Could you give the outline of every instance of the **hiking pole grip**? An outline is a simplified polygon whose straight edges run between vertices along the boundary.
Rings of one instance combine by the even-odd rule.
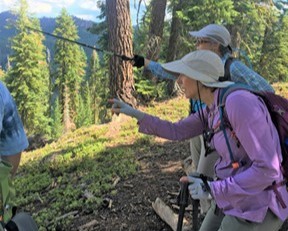
[[[183,222],[185,210],[186,206],[187,208],[188,203],[188,199],[189,195],[188,187],[189,181],[188,183],[187,177],[182,177],[180,180],[180,189],[179,200],[178,202],[180,207],[179,209],[178,220],[177,227],[177,231],[182,231]]]

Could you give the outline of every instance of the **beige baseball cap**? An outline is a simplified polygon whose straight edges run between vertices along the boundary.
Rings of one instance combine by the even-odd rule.
[[[226,47],[230,46],[231,40],[231,36],[229,32],[224,26],[216,24],[210,24],[197,31],[193,31],[189,32],[190,35],[196,38],[210,38],[210,39],[215,41]]]
[[[219,77],[224,77],[224,65],[220,57],[215,53],[211,51],[207,50],[197,50],[186,55],[179,60],[163,64],[162,63],[162,67],[167,71],[171,72],[175,74],[183,74],[192,79],[200,81],[204,85],[209,87],[224,88],[235,83],[230,81],[226,81],[220,82]]]

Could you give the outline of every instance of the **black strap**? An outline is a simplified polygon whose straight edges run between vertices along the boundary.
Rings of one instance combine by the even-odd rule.
[[[8,231],[19,231],[19,230],[15,222],[11,220],[5,225],[5,229]]]
[[[232,150],[229,142],[227,133],[226,132],[226,127],[224,127],[224,105],[221,106],[220,104],[219,111],[221,123],[221,127],[220,127],[223,132],[226,144],[227,144],[227,147],[229,152],[230,158],[233,163],[235,162],[234,159]]]
[[[226,81],[231,81],[230,67],[232,63],[234,60],[234,58],[232,57],[228,57],[225,63],[224,68],[224,77],[219,77],[219,81],[221,82]]]
[[[207,176],[203,174],[200,174],[200,178],[203,182],[206,189],[211,195],[212,196],[213,196],[211,192],[211,189],[208,183],[208,179],[209,181],[213,181],[213,178]]]

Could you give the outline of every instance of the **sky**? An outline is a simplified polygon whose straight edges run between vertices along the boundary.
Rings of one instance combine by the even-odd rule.
[[[96,22],[99,20],[96,16],[100,14],[100,10],[97,8],[96,1],[98,0],[27,0],[29,7],[29,12],[34,14],[38,17],[58,17],[62,8],[66,8],[69,14],[83,19],[90,20]],[[0,0],[0,12],[9,10],[17,8],[19,5],[19,0]],[[130,0],[130,12],[132,20],[132,24],[134,25],[136,24],[138,1],[136,0]],[[142,0],[141,9],[141,13],[145,9],[144,2]],[[134,5],[136,1],[136,6]]]

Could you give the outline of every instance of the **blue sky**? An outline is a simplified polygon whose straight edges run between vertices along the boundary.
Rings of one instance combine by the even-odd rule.
[[[89,19],[87,20],[97,21],[97,16],[100,12],[96,5],[96,0],[27,0],[29,7],[30,12],[36,14],[37,17],[44,17],[42,16],[50,17],[54,17],[58,16],[62,8],[66,8],[69,14],[76,16],[83,19]],[[0,0],[0,12],[17,8],[19,5],[19,0]],[[130,0],[130,11],[133,25],[137,24],[136,23],[136,19],[138,3],[138,0]],[[141,11],[142,13],[145,7],[142,0]],[[147,4],[147,0],[145,1]],[[135,5],[136,2],[136,7]]]

